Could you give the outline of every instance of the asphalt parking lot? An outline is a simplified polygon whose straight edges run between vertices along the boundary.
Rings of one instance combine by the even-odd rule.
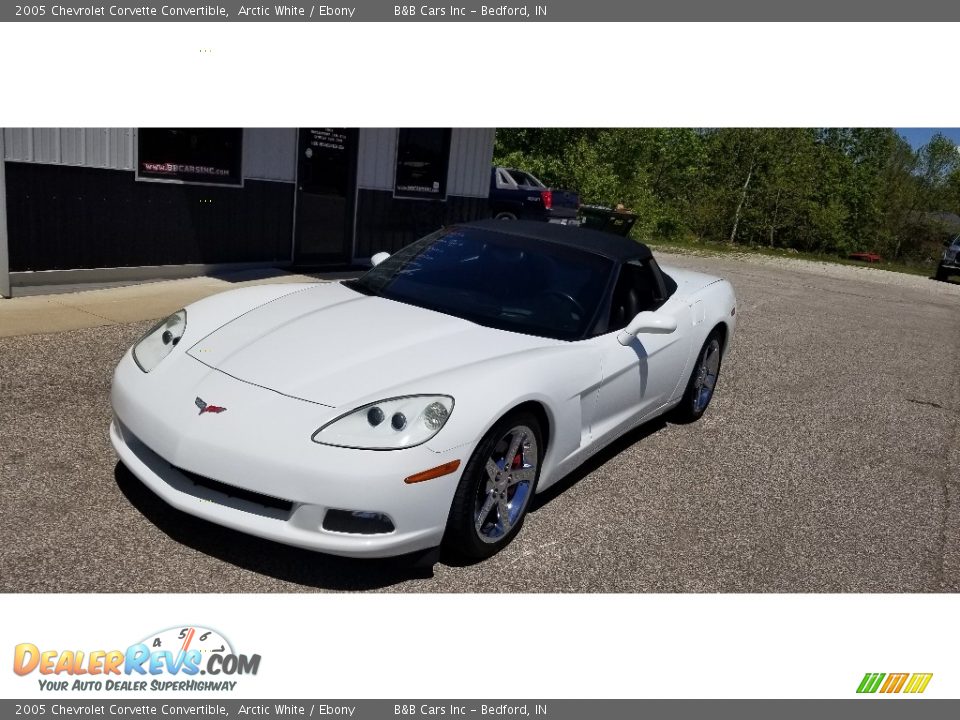
[[[866,270],[725,258],[671,256],[660,260],[725,275],[738,290],[738,331],[711,408],[700,422],[685,427],[657,422],[634,431],[540,499],[517,540],[500,555],[474,566],[435,565],[432,577],[397,561],[357,561],[323,556],[252,538],[181,514],[164,505],[118,464],[108,440],[110,375],[117,360],[149,323],[143,322],[0,339],[0,489],[3,511],[0,526],[0,592],[236,592],[348,590],[475,592],[931,592],[960,591],[960,286]]]

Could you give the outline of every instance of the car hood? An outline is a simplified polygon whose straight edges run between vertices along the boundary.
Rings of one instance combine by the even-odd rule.
[[[379,297],[366,296],[336,283],[326,283],[276,299],[232,320],[193,345],[188,352],[190,356],[237,379],[307,401],[337,407],[376,395],[404,392],[451,393],[454,389],[430,382],[434,376],[478,362],[559,344],[555,341],[487,328],[455,317]]]

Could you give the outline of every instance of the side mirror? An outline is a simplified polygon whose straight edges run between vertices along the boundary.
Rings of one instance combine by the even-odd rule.
[[[390,253],[385,252],[381,252],[376,254],[371,257],[371,266],[375,267],[390,257]]]
[[[621,345],[627,345],[639,334],[670,334],[677,330],[677,322],[675,318],[667,314],[649,311],[644,311],[636,315],[625,328],[616,336]]]

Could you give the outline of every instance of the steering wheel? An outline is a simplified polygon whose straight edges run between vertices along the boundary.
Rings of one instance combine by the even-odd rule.
[[[566,301],[569,304],[575,309],[581,318],[585,317],[586,313],[580,302],[570,294],[557,289],[548,289],[539,294],[544,297],[548,296],[559,298]]]

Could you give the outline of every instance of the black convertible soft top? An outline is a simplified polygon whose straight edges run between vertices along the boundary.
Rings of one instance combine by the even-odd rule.
[[[503,235],[528,238],[573,247],[609,258],[619,263],[635,260],[646,260],[652,257],[650,249],[645,245],[627,238],[596,230],[545,222],[488,219],[474,222],[458,224],[457,227],[481,229]]]

